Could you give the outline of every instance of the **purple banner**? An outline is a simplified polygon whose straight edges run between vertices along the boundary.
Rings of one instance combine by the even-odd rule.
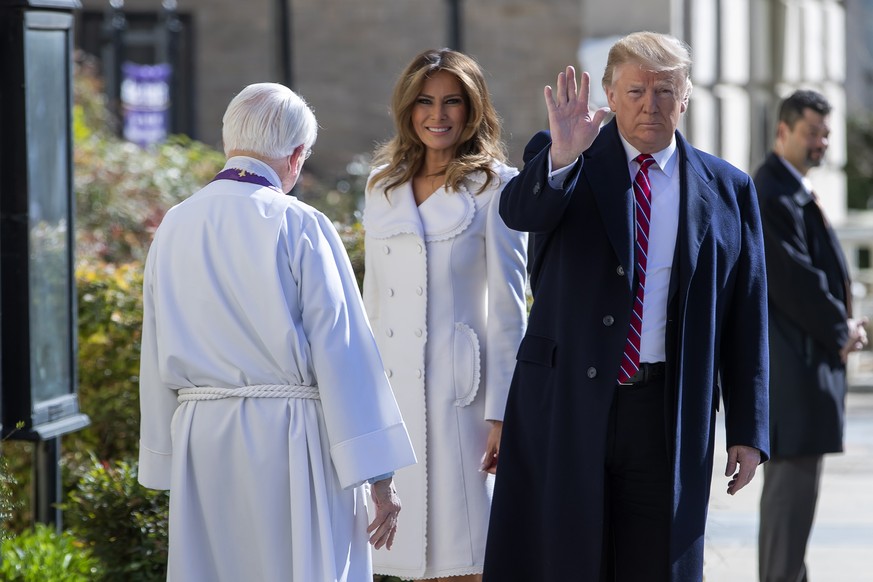
[[[169,64],[143,65],[127,62],[122,67],[121,99],[124,115],[124,137],[129,141],[145,146],[161,142],[166,138],[168,130],[168,115],[170,103],[170,91],[169,82],[172,68]]]

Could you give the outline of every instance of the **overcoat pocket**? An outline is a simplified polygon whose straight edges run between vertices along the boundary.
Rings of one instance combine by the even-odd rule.
[[[522,340],[517,355],[517,360],[536,364],[547,367],[554,367],[557,344],[554,340],[547,338],[538,336],[526,335]]]

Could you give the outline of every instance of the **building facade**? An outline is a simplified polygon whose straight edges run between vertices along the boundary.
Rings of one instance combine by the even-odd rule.
[[[772,144],[777,100],[798,87],[813,88],[825,93],[835,105],[832,140],[826,165],[811,176],[836,224],[845,218],[845,138],[846,22],[844,1],[832,0],[616,0],[607,4],[585,0],[496,0],[415,2],[411,0],[194,0],[172,0],[184,30],[177,43],[178,82],[186,87],[174,104],[185,124],[179,129],[219,149],[221,116],[228,102],[245,84],[262,81],[288,82],[313,105],[321,127],[314,155],[306,166],[325,180],[344,175],[349,163],[392,135],[389,100],[399,71],[413,55],[427,48],[446,46],[459,37],[461,49],[475,57],[485,69],[496,106],[501,115],[511,160],[518,165],[528,137],[548,125],[542,91],[568,63],[591,72],[593,84],[599,86],[608,47],[618,36],[637,30],[653,30],[679,36],[692,47],[694,89],[683,127],[691,142],[750,172],[762,160]],[[121,9],[129,24],[125,34],[135,46],[125,52],[141,59],[160,58],[161,49],[148,50],[148,29],[161,26],[162,5],[156,0],[125,0]],[[105,55],[109,40],[106,23],[111,14],[108,0],[81,0],[79,45]],[[591,97],[602,104],[602,92],[597,91]]]

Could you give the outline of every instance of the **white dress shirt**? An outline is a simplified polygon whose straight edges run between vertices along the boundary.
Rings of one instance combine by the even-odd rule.
[[[680,190],[677,146],[674,138],[666,149],[651,154],[655,161],[648,171],[651,193],[651,207],[646,290],[644,295],[640,357],[640,362],[663,362],[666,358],[665,343],[669,286],[678,230]],[[555,170],[551,169],[550,156],[547,167],[550,186],[562,190],[564,181],[574,164]],[[628,161],[628,170],[632,183],[640,165],[634,160],[641,153],[620,136]]]

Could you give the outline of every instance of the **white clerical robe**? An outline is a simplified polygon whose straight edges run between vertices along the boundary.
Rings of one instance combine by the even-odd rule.
[[[272,582],[371,581],[371,560],[366,531],[367,515],[363,481],[416,462],[410,441],[385,375],[346,252],[331,222],[317,210],[268,186],[217,179],[168,212],[157,232],[145,265],[140,395],[142,405],[139,481],[149,488],[170,489],[169,580],[176,582]],[[193,388],[242,390],[265,386],[295,388],[319,398],[286,396],[207,399],[176,399]],[[252,158],[234,157],[225,166],[259,174],[277,187],[281,182],[271,168]]]

